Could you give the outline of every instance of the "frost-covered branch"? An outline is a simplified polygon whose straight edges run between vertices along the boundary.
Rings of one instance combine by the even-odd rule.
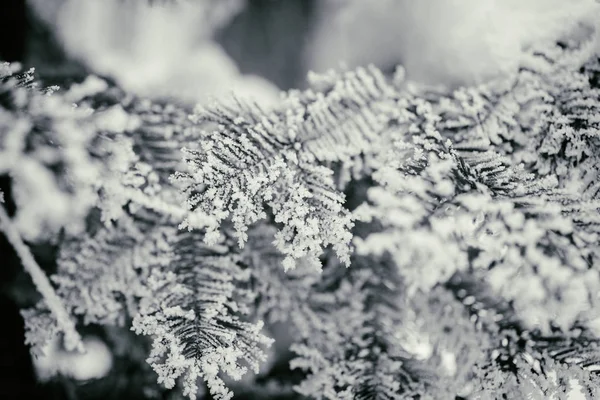
[[[198,378],[202,378],[207,384],[212,395],[217,399],[231,399],[232,395],[219,375],[221,371],[237,381],[251,368],[257,374],[260,362],[266,359],[262,348],[271,344],[271,340],[262,334],[262,322],[254,323],[244,321],[239,317],[249,311],[244,303],[243,291],[238,285],[249,278],[249,273],[240,268],[226,246],[204,247],[198,240],[198,234],[183,232],[177,239],[173,246],[174,257],[168,267],[163,270],[157,270],[149,279],[151,294],[141,301],[139,314],[134,318],[133,328],[137,334],[153,335],[154,339],[152,351],[148,361],[159,376],[159,382],[169,388],[173,387],[177,378],[183,376],[184,394],[194,399],[196,395]]]
[[[29,248],[23,241],[18,231],[14,226],[4,207],[0,205],[0,229],[3,233],[19,257],[24,269],[30,276],[36,288],[43,297],[46,306],[54,316],[58,330],[64,334],[64,339],[65,347],[69,350],[78,349],[83,352],[83,347],[80,336],[70,315],[66,309],[61,298],[57,295],[48,278],[34,258]]]
[[[238,104],[234,106],[220,105],[199,110],[196,117],[197,122],[216,124],[215,129],[198,136],[198,146],[186,150],[190,172],[175,174],[176,181],[183,185],[190,207],[199,209],[220,221],[230,218],[235,227],[240,246],[247,241],[247,230],[249,226],[272,213],[274,222],[283,226],[277,236],[277,246],[286,256],[284,266],[287,270],[294,266],[295,260],[305,257],[317,268],[320,264],[318,258],[326,246],[331,245],[342,260],[348,263],[351,222],[348,211],[344,207],[345,197],[337,191],[332,178],[333,171],[318,162],[346,161],[361,154],[368,143],[377,138],[376,133],[383,129],[386,117],[377,114],[375,102],[393,95],[394,91],[386,84],[381,73],[374,69],[360,70],[348,73],[324,92],[293,92],[285,99],[282,107],[270,112],[253,105]],[[216,231],[211,231],[206,237],[209,243],[219,236]],[[184,226],[193,227],[188,221]]]

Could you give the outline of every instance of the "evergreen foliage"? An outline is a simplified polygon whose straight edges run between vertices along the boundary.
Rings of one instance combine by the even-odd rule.
[[[202,389],[201,378],[214,399],[231,399],[236,390],[276,397],[277,392],[314,399],[563,399],[576,387],[589,399],[600,398],[600,141],[600,64],[595,32],[583,38],[532,51],[516,75],[456,91],[436,91],[404,82],[400,68],[392,78],[374,67],[311,76],[311,89],[289,91],[272,110],[239,100],[188,110],[181,106],[140,99],[93,77],[64,91],[35,87],[32,70],[21,74],[14,65],[3,64],[0,77],[0,175],[11,176],[16,215],[0,219],[0,223],[43,297],[36,307],[23,311],[28,330],[26,340],[39,353],[55,334],[78,347],[76,325],[122,326],[153,340],[147,360],[163,386],[173,389],[179,381],[184,394],[193,400]],[[60,246],[57,268],[49,282],[23,243],[49,239]],[[291,357],[287,381],[274,373],[277,360]],[[269,338],[278,324],[286,324],[289,338]]]

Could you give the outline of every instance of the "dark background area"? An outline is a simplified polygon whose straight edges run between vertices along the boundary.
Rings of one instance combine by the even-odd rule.
[[[242,73],[246,73],[259,75],[273,82],[282,89],[302,86],[305,79],[306,69],[303,58],[309,35],[315,21],[316,5],[319,0],[250,0],[247,8],[233,20],[231,24],[217,34],[217,40],[237,63]]]
[[[25,0],[3,0],[0,10],[0,59],[7,61],[22,61],[24,57],[26,49],[26,38],[29,28],[29,21],[26,4]]]

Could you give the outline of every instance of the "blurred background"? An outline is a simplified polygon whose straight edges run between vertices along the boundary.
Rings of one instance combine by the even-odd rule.
[[[422,83],[451,86],[484,82],[492,77],[515,71],[525,49],[570,33],[584,22],[591,23],[599,18],[597,0],[422,0],[418,2],[407,0],[84,0],[2,0],[0,27],[0,58],[36,67],[39,75],[50,83],[59,83],[90,73],[98,74],[141,96],[168,97],[192,103],[233,91],[270,101],[274,91],[304,86],[307,71],[325,72],[344,63],[350,68],[373,63],[385,72],[393,73],[398,64],[403,64],[409,79]]]
[[[38,76],[49,84],[63,84],[91,73],[112,79],[129,91],[148,97],[166,96],[193,102],[233,89],[239,92],[258,93],[275,89],[286,89],[301,85],[307,70],[304,54],[310,31],[315,23],[316,0],[226,0],[180,1],[116,0],[94,1],[56,0],[2,0],[0,26],[1,34],[0,59],[22,62],[26,67],[35,66]]]

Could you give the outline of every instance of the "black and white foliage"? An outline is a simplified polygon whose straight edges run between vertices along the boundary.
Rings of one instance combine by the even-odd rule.
[[[530,51],[514,74],[456,90],[436,90],[404,81],[401,67],[390,77],[374,66],[310,76],[311,89],[286,92],[271,109],[241,98],[199,107],[192,111],[178,105],[141,99],[94,77],[65,90],[36,88],[32,72],[21,73],[15,65],[3,64],[0,73],[0,174],[11,177],[14,217],[0,207],[0,225],[43,297],[36,307],[23,311],[27,326],[26,340],[39,355],[58,334],[71,348],[82,347],[76,328],[90,324],[125,328],[152,339],[147,361],[165,388],[179,387],[192,400],[206,387],[213,399],[231,399],[236,391],[274,395],[277,390],[304,399],[562,399],[578,389],[589,399],[600,397],[600,129],[600,61],[595,26],[582,35]],[[47,278],[24,244],[51,238],[59,247],[56,273]],[[288,382],[273,372],[279,360],[288,363]],[[268,337],[283,323],[288,337]]]

